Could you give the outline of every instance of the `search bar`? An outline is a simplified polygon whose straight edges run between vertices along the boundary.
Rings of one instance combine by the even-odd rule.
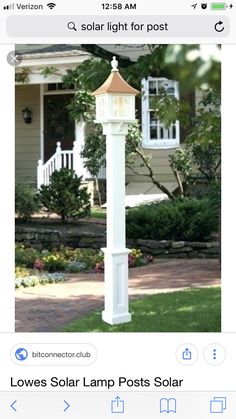
[[[68,38],[82,37],[91,38],[97,38],[112,37],[113,41],[116,38],[130,38],[139,39],[144,37],[149,38],[159,37],[166,38],[212,38],[227,37],[230,32],[230,21],[228,17],[216,16],[189,16],[72,16],[8,16],[6,30],[9,37],[16,38],[22,38],[26,37],[33,38],[53,38],[57,37]]]

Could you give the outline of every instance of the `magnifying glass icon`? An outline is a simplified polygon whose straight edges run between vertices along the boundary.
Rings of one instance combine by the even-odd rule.
[[[73,23],[72,21],[68,23],[67,26],[70,30],[72,30],[77,31],[74,21]]]

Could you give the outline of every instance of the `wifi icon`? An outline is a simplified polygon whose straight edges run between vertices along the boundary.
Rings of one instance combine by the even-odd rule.
[[[48,7],[51,9],[52,9],[57,5],[54,3],[48,3],[47,6]]]

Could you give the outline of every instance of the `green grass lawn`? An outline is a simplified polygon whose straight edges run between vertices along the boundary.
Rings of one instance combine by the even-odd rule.
[[[91,217],[95,218],[106,219],[106,209],[105,209],[98,207],[92,207],[91,210]]]
[[[124,324],[113,326],[104,323],[101,319],[101,311],[95,311],[66,326],[62,331],[69,332],[221,332],[221,296],[220,287],[215,288],[192,289],[170,293],[161,294],[157,294],[140,299],[134,300],[130,302],[130,310],[132,314],[132,322]]]

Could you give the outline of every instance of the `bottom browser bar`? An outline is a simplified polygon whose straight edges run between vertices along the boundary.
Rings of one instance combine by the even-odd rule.
[[[41,419],[43,416],[58,419],[63,418],[66,412],[70,418],[79,419],[77,418],[90,419],[96,416],[96,419],[114,418],[116,414],[129,419],[144,419],[142,418],[152,419],[160,417],[164,418],[166,414],[172,414],[176,419],[203,418],[205,419],[214,417],[214,414],[223,414],[227,418],[235,418],[236,406],[236,392],[174,392],[162,392],[158,393],[152,392],[139,392],[137,398],[137,393],[123,392],[116,394],[108,392],[67,392],[50,393],[36,392],[21,393],[17,392],[7,393],[0,393],[0,397],[2,417],[8,418],[13,411],[17,413],[17,418],[28,419],[32,419],[32,415],[37,419]]]

